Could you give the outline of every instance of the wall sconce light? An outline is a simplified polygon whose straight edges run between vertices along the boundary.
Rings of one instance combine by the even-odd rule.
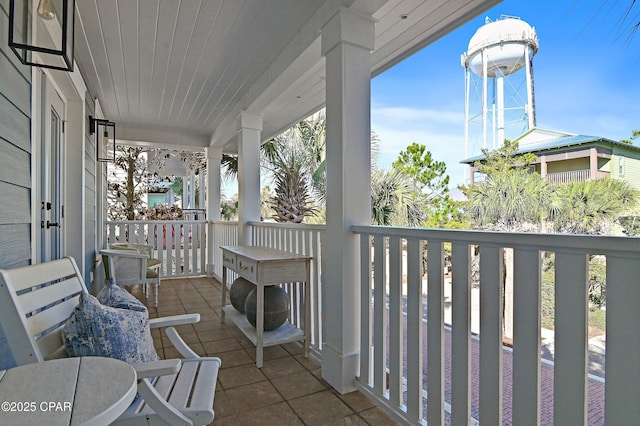
[[[115,132],[115,123],[104,119],[96,119],[89,115],[90,129],[90,134],[95,134],[96,154],[96,161],[101,162],[115,162],[116,137]]]
[[[39,0],[36,10],[32,10],[33,0],[10,0],[9,17],[9,46],[24,65],[28,65],[65,71],[74,71],[74,46],[75,0]]]

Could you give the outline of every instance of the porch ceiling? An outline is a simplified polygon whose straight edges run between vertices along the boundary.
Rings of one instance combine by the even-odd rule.
[[[216,146],[235,151],[236,117],[241,110],[249,110],[264,114],[263,140],[269,138],[323,106],[325,97],[324,62],[320,50],[321,27],[342,6],[373,14],[376,24],[375,50],[372,54],[372,74],[376,75],[500,1],[494,0],[186,0],[179,1],[140,0],[77,1],[76,44],[76,60],[92,95],[98,97],[105,117],[117,122],[119,139],[195,147]]]

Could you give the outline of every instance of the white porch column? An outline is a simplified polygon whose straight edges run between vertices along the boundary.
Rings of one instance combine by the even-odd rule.
[[[182,210],[187,209],[189,208],[188,201],[189,203],[189,199],[188,176],[186,172],[183,178],[183,183],[182,204]]]
[[[214,270],[215,251],[219,249],[213,246],[213,227],[212,222],[221,220],[220,206],[221,208],[221,170],[222,148],[206,148],[207,168],[207,180],[206,189],[207,193],[206,202],[206,216],[209,224],[207,227],[207,275],[212,277]],[[201,199],[203,193],[201,191]]]
[[[205,168],[200,168],[199,171],[198,177],[199,183],[198,188],[199,186],[198,195],[198,208],[200,209],[204,209],[206,208],[205,199]],[[200,219],[202,219],[201,216]]]
[[[323,323],[324,339],[322,357],[322,377],[339,392],[344,393],[354,390],[353,381],[358,373],[359,363],[360,309],[359,303],[360,269],[357,237],[350,229],[353,224],[371,224],[370,166],[370,52],[374,46],[374,22],[362,14],[356,14],[344,9],[331,18],[322,30],[322,52],[326,59],[327,161],[327,220],[325,245],[323,249]]]
[[[260,220],[260,154],[261,132],[263,124],[262,114],[246,111],[242,111],[238,117],[238,215],[239,219],[238,236],[239,245],[252,245],[250,229],[248,222]]]
[[[196,191],[195,184],[195,172],[194,170],[190,170],[189,175],[189,208],[191,209],[195,209],[196,207],[195,196]]]
[[[589,150],[590,160],[590,169],[589,178],[592,179],[596,179],[598,176],[598,157],[597,148],[592,146]]]

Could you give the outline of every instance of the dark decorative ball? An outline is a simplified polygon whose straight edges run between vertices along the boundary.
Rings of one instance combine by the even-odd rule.
[[[229,295],[231,304],[235,309],[241,313],[245,313],[245,303],[247,296],[256,286],[252,283],[244,278],[238,277],[232,284]]]
[[[288,295],[285,290],[278,286],[266,286],[264,289],[264,331],[274,330],[281,326],[288,319],[290,308],[290,304]],[[254,288],[247,297],[245,304],[245,311],[248,321],[256,328],[256,314],[257,288]]]

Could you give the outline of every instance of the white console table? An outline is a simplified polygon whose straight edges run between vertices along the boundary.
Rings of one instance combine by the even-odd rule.
[[[221,246],[223,253],[222,322],[227,315],[256,347],[256,366],[260,369],[263,365],[263,348],[289,342],[304,340],[304,355],[308,358],[310,341],[310,262],[312,257],[264,247],[252,246]],[[264,332],[264,287],[283,283],[304,284],[304,319],[303,330],[287,321],[278,329]],[[227,305],[227,281],[228,269],[257,285],[256,328],[251,325],[244,314],[237,312],[232,305]]]

